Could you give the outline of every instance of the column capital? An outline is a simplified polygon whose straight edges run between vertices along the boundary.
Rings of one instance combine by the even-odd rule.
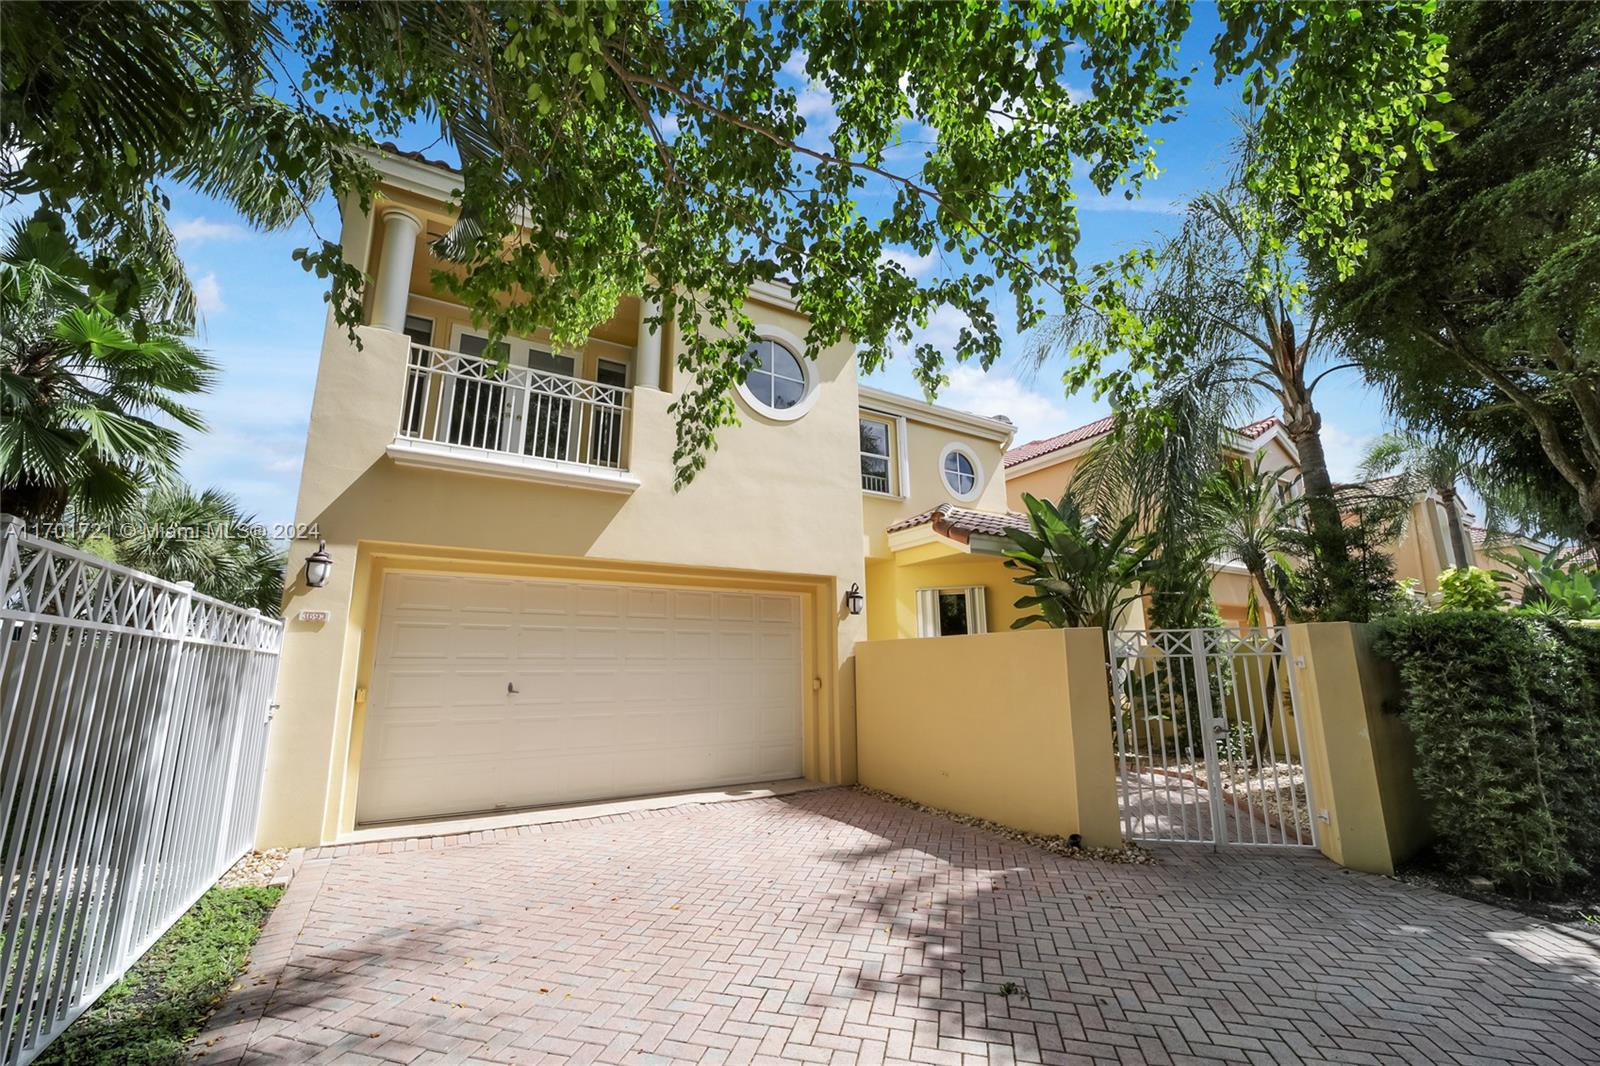
[[[420,232],[423,227],[423,221],[411,210],[403,207],[391,205],[383,209],[380,213],[380,218],[386,223],[391,221],[406,220]]]

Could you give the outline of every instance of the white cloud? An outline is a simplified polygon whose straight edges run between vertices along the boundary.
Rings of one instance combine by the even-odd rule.
[[[805,71],[806,53],[796,49],[782,65],[781,72],[798,83],[796,111],[805,120],[806,129],[799,140],[804,146],[822,149],[839,123],[835,102],[831,94],[821,84],[811,80]]]
[[[221,287],[214,273],[209,272],[195,281],[194,289],[198,310],[204,313],[218,313],[226,310],[226,305],[223,299]]]
[[[174,237],[179,242],[193,245],[212,240],[236,240],[248,237],[251,233],[248,229],[235,223],[213,221],[202,216],[177,220],[170,227]]]
[[[925,341],[946,352],[953,350],[963,328],[969,325],[970,321],[964,312],[947,305],[942,305],[934,310],[930,316],[927,325],[913,328],[908,343],[894,343],[893,348],[897,356],[907,355]]]
[[[1063,397],[1052,396],[1010,374],[997,370],[986,372],[973,365],[959,365],[950,370],[950,383],[938,398],[939,404],[985,416],[1005,415],[1017,425],[1016,443],[1055,435],[1091,419],[1074,417]]]
[[[807,55],[803,50],[796,50],[786,59],[781,68],[783,73],[803,83],[808,80],[806,69]]]
[[[918,255],[910,251],[896,248],[884,249],[879,261],[892,263],[898,266],[913,278],[921,277],[932,267],[936,260],[936,254],[932,252],[925,255]]]

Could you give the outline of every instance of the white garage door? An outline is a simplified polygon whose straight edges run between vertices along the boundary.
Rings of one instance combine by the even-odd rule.
[[[795,777],[801,775],[801,609],[798,595],[398,573],[385,577],[377,647],[363,739],[356,819],[362,823],[643,794],[647,792]]]

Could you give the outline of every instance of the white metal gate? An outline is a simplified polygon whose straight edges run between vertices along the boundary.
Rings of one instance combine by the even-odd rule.
[[[0,867],[5,908],[0,930],[0,1064],[26,1064],[106,989],[250,847],[254,836],[282,623],[21,531],[21,525],[5,521],[0,560]]]
[[[1235,845],[1310,846],[1317,844],[1317,829],[1303,757],[1303,735],[1295,704],[1287,631],[1283,627],[1223,628],[1112,631],[1108,639],[1113,697],[1120,808],[1125,836],[1141,840]]]

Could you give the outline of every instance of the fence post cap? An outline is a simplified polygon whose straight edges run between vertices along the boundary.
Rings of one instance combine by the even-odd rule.
[[[21,517],[6,513],[0,512],[0,527],[9,532],[15,530],[19,530],[25,527],[25,522]]]

